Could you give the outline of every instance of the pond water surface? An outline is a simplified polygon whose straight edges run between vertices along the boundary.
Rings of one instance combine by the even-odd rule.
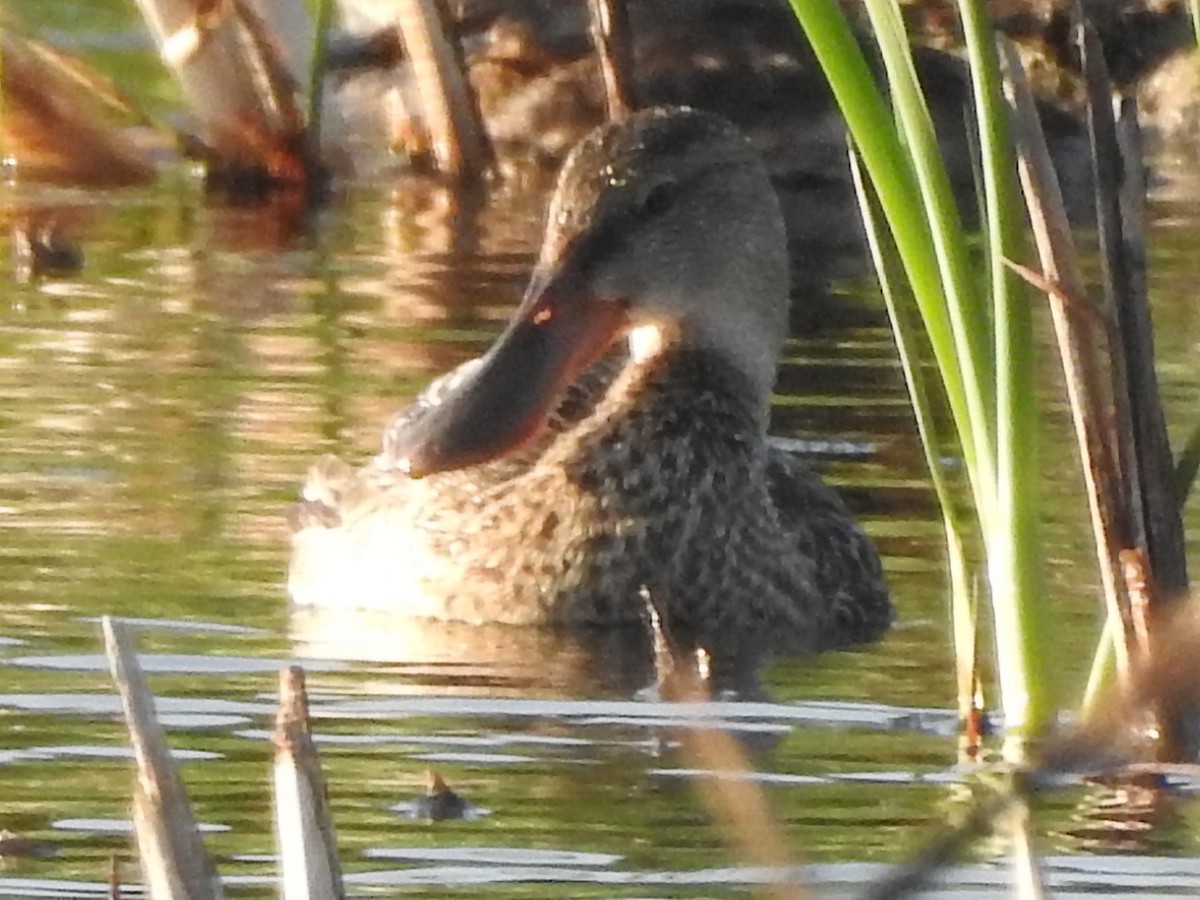
[[[6,226],[32,209],[53,212],[85,250],[86,268],[74,277],[17,285],[8,257],[0,258],[0,827],[37,841],[44,857],[2,861],[0,896],[102,895],[112,853],[128,861],[129,768],[124,731],[99,644],[98,616],[135,619],[139,648],[210,847],[236,894],[271,893],[270,738],[277,668],[304,662],[343,860],[355,893],[520,896],[738,896],[767,877],[727,849],[692,784],[694,772],[677,747],[678,728],[698,711],[654,699],[646,661],[548,636],[343,617],[334,622],[289,615],[284,586],[289,549],[286,514],[310,461],[329,451],[360,461],[375,452],[383,425],[431,376],[481,351],[520,295],[541,221],[540,197],[501,192],[466,209],[439,188],[407,179],[348,188],[302,225],[288,211],[221,205],[183,176],[152,188],[105,193],[6,185],[0,214]],[[844,492],[883,550],[900,617],[889,637],[866,649],[773,663],[756,689],[722,699],[707,711],[743,745],[787,843],[822,896],[852,895],[963,812],[969,768],[958,766],[940,528],[880,300],[863,278],[797,301],[795,329],[781,374],[772,430],[794,440]],[[1184,777],[1156,792],[1077,782],[1045,796],[1034,818],[1055,891],[1093,896],[1191,896],[1200,890],[1199,781]],[[1046,318],[1042,317],[1048,424],[1042,490],[1046,495],[1055,667],[1065,708],[1077,702],[1099,629],[1094,568]],[[1177,445],[1200,411],[1200,309],[1193,294],[1200,240],[1200,185],[1166,160],[1154,203],[1151,281],[1167,416]],[[431,825],[404,815],[432,767],[487,815]],[[947,871],[936,893],[975,896],[1007,894],[1002,844],[983,844],[972,865]],[[1200,569],[1200,500],[1188,506],[1193,570]]]

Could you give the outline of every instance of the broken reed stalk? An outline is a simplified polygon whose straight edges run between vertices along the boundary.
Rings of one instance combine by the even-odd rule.
[[[908,861],[893,867],[887,876],[867,888],[859,900],[898,900],[916,892],[942,868],[948,866],[958,858],[972,841],[990,833],[997,819],[1013,801],[1012,794],[1003,794],[974,805],[964,820],[952,829],[934,839],[918,854]]]
[[[633,84],[634,58],[631,29],[625,0],[590,0],[591,21],[590,32],[598,58],[605,89],[607,111],[609,120],[620,119],[638,108]]]
[[[475,102],[458,63],[457,57],[445,35],[441,17],[433,0],[405,0],[397,5],[395,16],[407,56],[410,62],[438,170],[463,181],[481,180],[491,161],[489,146],[477,114]]]
[[[121,886],[117,855],[114,853],[110,858],[110,866],[108,884],[108,900],[121,900]]]
[[[859,900],[900,900],[915,895],[943,869],[961,857],[972,842],[993,833],[1002,832],[1010,840],[1014,895],[1022,900],[1041,900],[1045,895],[1042,870],[1033,846],[1033,833],[1028,798],[1033,779],[1018,771],[1012,777],[1005,791],[974,801],[961,822],[933,839],[913,858],[892,868],[885,877],[867,887]]]
[[[280,671],[279,702],[275,731],[274,798],[275,827],[284,900],[340,900],[345,897],[337,851],[337,846],[319,757],[311,736],[304,672],[300,666],[289,666]]]
[[[101,621],[112,678],[119,692],[136,764],[133,821],[144,882],[152,900],[221,900],[223,891],[218,874],[204,847],[185,789],[157,718],[154,700],[138,661],[128,630],[118,621],[106,616]]]
[[[681,750],[689,765],[707,772],[696,781],[703,800],[726,841],[736,852],[741,864],[759,867],[779,874],[763,886],[764,893],[775,900],[803,900],[811,895],[798,880],[798,870],[762,790],[750,777],[752,770],[734,738],[715,723],[712,727],[692,726],[680,731]],[[689,702],[701,703],[712,699],[702,695]]]
[[[200,137],[190,148],[207,163],[209,182],[229,186],[237,190],[280,186],[318,188],[324,185],[328,173],[307,133],[307,118],[297,95],[311,84],[312,22],[302,4],[241,0],[214,3],[195,0],[136,0],[165,64],[172,70],[184,94],[192,117],[199,123]]]
[[[1133,539],[1153,580],[1148,579],[1151,603],[1168,602],[1182,597],[1188,587],[1185,544],[1182,520],[1172,486],[1174,468],[1154,365],[1154,339],[1146,288],[1146,255],[1144,234],[1145,172],[1136,103],[1132,97],[1119,98],[1120,118],[1114,121],[1113,104],[1115,93],[1109,79],[1100,43],[1092,27],[1077,13],[1076,42],[1082,57],[1088,96],[1088,119],[1097,196],[1097,218],[1106,304],[1114,319],[1119,337],[1111,351],[1121,468],[1127,484]]]

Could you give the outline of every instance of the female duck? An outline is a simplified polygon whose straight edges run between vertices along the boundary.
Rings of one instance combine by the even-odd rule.
[[[437,619],[520,624],[616,624],[641,619],[646,589],[673,626],[708,641],[734,630],[766,630],[797,649],[843,645],[877,638],[893,616],[877,553],[834,492],[812,472],[766,442],[769,399],[785,335],[789,277],[783,223],[764,165],[744,138],[719,117],[685,109],[656,108],[599,129],[583,140],[565,162],[550,209],[544,243],[524,301],[491,350],[435,383],[387,432],[382,453],[359,471],[331,458],[316,465],[303,489],[289,587],[296,604],[381,609]]]

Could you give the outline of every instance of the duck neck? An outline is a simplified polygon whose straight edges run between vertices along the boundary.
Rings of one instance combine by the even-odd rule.
[[[673,343],[649,357],[637,359],[615,392],[619,403],[632,402],[658,420],[678,420],[682,427],[732,434],[765,434],[767,429],[770,397],[756,381],[727,360],[723,354],[708,348]]]
[[[677,386],[711,396],[726,395],[734,407],[744,410],[753,419],[755,428],[765,433],[768,424],[770,400],[775,376],[775,363],[780,349],[777,341],[759,341],[745,331],[739,335],[738,346],[730,353],[727,336],[720,347],[704,333],[683,324],[674,326],[642,325],[631,330],[629,337],[630,358],[635,367],[642,371],[645,390],[673,393]]]

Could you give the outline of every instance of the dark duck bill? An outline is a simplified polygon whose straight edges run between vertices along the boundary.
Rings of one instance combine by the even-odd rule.
[[[587,295],[588,288],[569,262],[549,275],[536,274],[511,323],[465,382],[393,435],[392,454],[397,466],[414,478],[484,463],[520,449],[536,437],[554,410],[564,390],[623,335],[629,323],[625,304]]]

